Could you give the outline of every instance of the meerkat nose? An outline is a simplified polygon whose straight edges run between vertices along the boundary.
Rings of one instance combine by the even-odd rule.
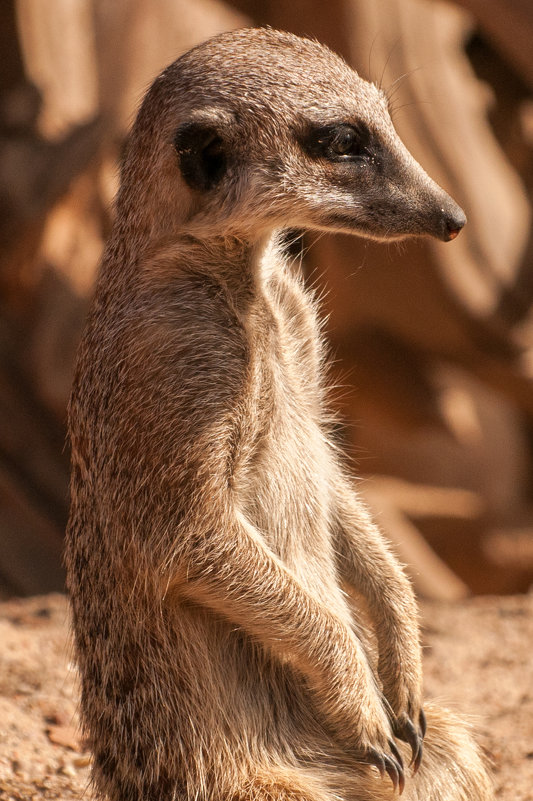
[[[450,241],[456,238],[466,223],[466,216],[462,209],[458,205],[454,203],[453,206],[449,206],[441,209],[443,215],[442,220],[442,235],[441,237],[444,242]]]

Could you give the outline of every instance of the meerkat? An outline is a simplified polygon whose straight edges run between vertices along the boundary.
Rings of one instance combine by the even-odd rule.
[[[417,234],[452,240],[466,223],[462,210],[422,171],[395,134],[384,93],[358,76],[337,56],[317,42],[269,29],[247,29],[220,35],[181,56],[156,79],[144,99],[131,134],[123,164],[113,232],[104,255],[94,301],[79,353],[69,413],[72,454],[72,504],[65,551],[77,658],[81,679],[81,720],[93,753],[92,778],[97,797],[123,801],[385,801],[401,790],[408,801],[488,801],[492,790],[479,754],[464,725],[442,709],[422,704],[422,678],[417,605],[409,582],[359,499],[332,439],[322,339],[316,301],[282,251],[282,232],[290,228],[341,231],[386,240]],[[365,600],[375,637],[377,658],[372,657],[353,592]]]

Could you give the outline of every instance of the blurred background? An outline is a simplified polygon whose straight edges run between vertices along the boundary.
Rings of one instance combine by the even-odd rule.
[[[0,598],[62,589],[61,548],[68,511],[68,451],[65,434],[65,413],[75,355],[105,239],[110,230],[121,149],[142,94],[161,68],[191,46],[221,30],[264,23],[320,39],[339,53],[364,76],[382,85],[393,98],[393,119],[403,140],[426,169],[467,211],[469,225],[453,245],[420,240],[389,246],[341,236],[306,236],[302,247],[305,275],[321,293],[334,362],[335,402],[345,424],[340,434],[361,480],[362,493],[405,564],[421,597],[455,600],[470,594],[526,592],[533,582],[533,243],[531,224],[533,189],[533,4],[528,0],[327,0],[240,0],[232,3],[215,0],[7,0],[0,5],[0,355]]]

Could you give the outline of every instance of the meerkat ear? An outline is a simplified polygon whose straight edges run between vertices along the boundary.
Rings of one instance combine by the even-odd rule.
[[[187,184],[193,189],[204,191],[208,190],[217,185],[225,173],[227,165],[227,156],[224,142],[218,129],[212,124],[201,122],[191,122],[181,125],[176,134],[174,140],[174,146],[179,158],[180,169]]]

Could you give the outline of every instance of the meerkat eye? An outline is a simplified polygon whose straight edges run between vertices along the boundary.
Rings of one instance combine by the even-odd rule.
[[[371,135],[368,129],[362,125],[355,126],[343,123],[316,128],[310,128],[301,140],[305,151],[314,158],[326,159],[330,161],[366,161],[372,159],[371,144]]]
[[[329,144],[330,150],[336,155],[341,156],[352,155],[352,152],[357,144],[357,136],[355,130],[350,126],[341,126],[335,130],[334,134]]]

